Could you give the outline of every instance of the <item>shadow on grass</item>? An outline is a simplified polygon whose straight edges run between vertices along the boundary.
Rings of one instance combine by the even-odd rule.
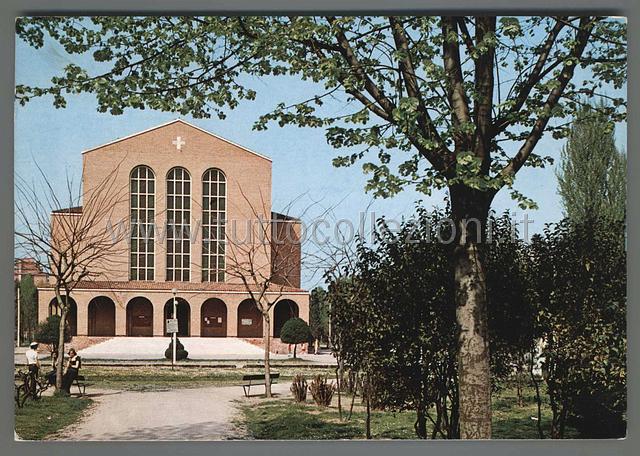
[[[54,396],[43,397],[36,401],[29,400],[25,403],[24,407],[15,409],[15,431],[20,438],[26,440],[41,440],[59,431],[65,427],[78,421],[87,407],[92,403],[91,399],[85,397],[81,398],[74,397]]]
[[[321,440],[328,439],[332,440],[358,438],[362,433],[362,428],[354,423],[340,422],[331,417],[329,413],[318,410],[310,410],[307,406],[288,402],[268,402],[262,404],[258,407],[246,406],[244,410],[248,419],[246,423],[251,436],[256,439],[291,440]]]

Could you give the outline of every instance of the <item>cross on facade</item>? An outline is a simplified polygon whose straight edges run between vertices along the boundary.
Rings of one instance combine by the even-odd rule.
[[[181,136],[177,136],[177,138],[176,139],[172,141],[172,144],[176,146],[177,150],[181,150],[182,146],[186,144],[186,143],[182,138]]]

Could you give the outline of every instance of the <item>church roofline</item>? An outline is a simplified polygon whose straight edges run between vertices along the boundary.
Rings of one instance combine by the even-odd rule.
[[[114,140],[82,151],[83,154],[126,140],[137,136],[169,125],[178,122],[196,129],[211,136],[244,150],[250,153],[266,160],[272,163],[272,159],[248,148],[204,129],[188,122],[182,119],[177,118],[172,120],[138,132]]]

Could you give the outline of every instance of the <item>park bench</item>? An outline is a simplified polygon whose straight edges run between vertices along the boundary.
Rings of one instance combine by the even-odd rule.
[[[85,395],[86,391],[86,387],[92,385],[92,383],[87,382],[85,376],[83,375],[78,375],[75,379],[73,383],[78,389],[79,393],[81,396]]]
[[[251,386],[265,385],[266,390],[266,382],[264,374],[249,374],[243,376],[242,381],[247,383],[243,384],[243,388],[245,396],[249,398],[250,390]],[[277,379],[279,378],[279,373],[270,373],[270,384],[277,383]]]

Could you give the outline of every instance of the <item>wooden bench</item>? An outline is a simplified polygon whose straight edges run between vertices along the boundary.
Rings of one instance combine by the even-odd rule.
[[[264,374],[249,374],[243,376],[242,379],[243,382],[249,382],[244,384],[243,383],[243,388],[245,396],[249,398],[250,390],[251,386],[265,385],[266,390],[266,382]],[[277,379],[279,378],[279,373],[270,373],[270,384],[277,383]]]
[[[87,382],[85,376],[83,375],[78,375],[73,382],[73,386],[74,384],[78,389],[80,395],[82,396],[86,394],[86,387],[92,385],[92,383]]]

